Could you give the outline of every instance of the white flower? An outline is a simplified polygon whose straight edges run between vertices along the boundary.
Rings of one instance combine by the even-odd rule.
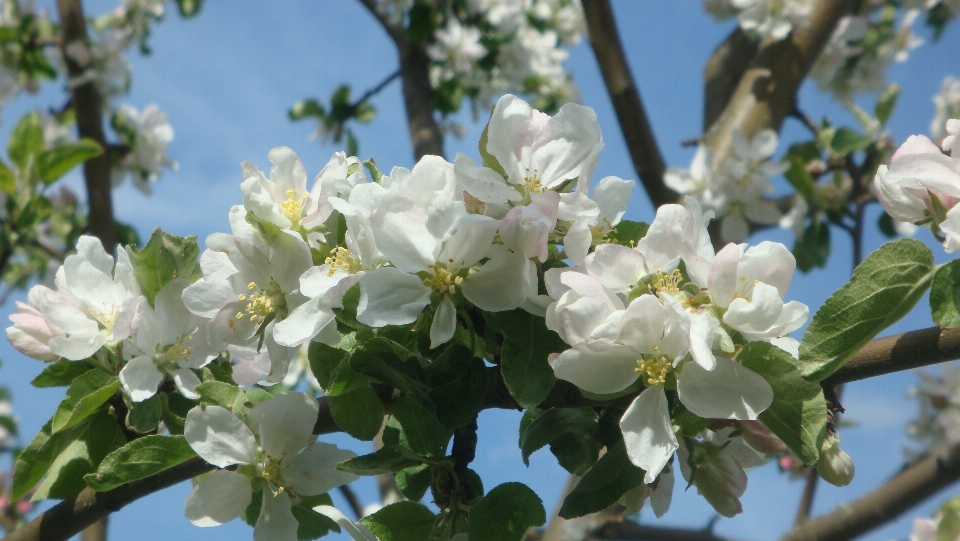
[[[246,210],[262,220],[286,229],[310,229],[320,226],[330,215],[333,209],[322,192],[323,182],[315,182],[313,189],[308,192],[306,188],[306,170],[293,150],[287,147],[277,147],[268,152],[268,157],[273,164],[269,179],[250,162],[244,162],[242,166],[244,179],[241,186]],[[324,172],[333,173],[325,168]]]
[[[588,196],[589,178],[585,178],[587,171],[582,171],[578,188],[575,192],[562,194],[557,214],[557,220],[571,222],[563,241],[565,254],[575,265],[583,265],[590,247],[602,242],[604,235],[612,231],[620,221],[629,204],[635,182],[611,176],[603,178],[595,187],[592,198]]]
[[[776,40],[785,39],[794,26],[806,26],[812,9],[811,3],[807,0],[729,0],[731,5],[740,10],[739,21],[740,27],[747,33],[755,34],[761,38],[770,37]]]
[[[691,451],[683,442],[680,447],[680,468],[684,478],[696,487],[699,494],[703,496],[717,512],[726,517],[732,517],[742,512],[742,506],[739,499],[746,490],[747,478],[742,465],[730,451],[729,446],[719,446],[709,443],[700,443]]]
[[[940,518],[929,519],[921,518],[914,518],[913,529],[910,536],[909,541],[937,541],[938,537],[937,534],[940,521]]]
[[[125,103],[114,115],[113,124],[116,130],[119,142],[129,147],[129,151],[119,160],[111,174],[115,185],[122,181],[126,174],[130,174],[136,186],[145,193],[150,193],[150,183],[161,177],[164,169],[177,170],[178,164],[167,154],[167,148],[174,137],[174,132],[167,119],[167,115],[155,104],[148,105],[142,112]]]
[[[263,490],[262,507],[254,531],[254,541],[297,541],[297,521],[291,510],[294,498],[322,494],[338,486],[354,481],[358,476],[337,470],[334,465],[357,455],[332,445],[316,442],[312,431],[319,410],[316,400],[302,393],[282,393],[250,410],[246,424],[227,410],[218,406],[192,409],[187,416],[184,434],[187,441],[202,459],[220,468],[238,465],[235,471],[224,469],[213,472],[198,483],[185,501],[185,514],[193,524],[204,527],[220,525],[240,517],[250,503],[254,490]]]
[[[360,523],[354,523],[341,512],[334,507],[325,505],[314,507],[313,510],[333,520],[348,534],[356,541],[379,541],[377,537],[364,525]]]
[[[942,139],[942,147],[945,152],[949,152],[953,158],[960,158],[960,120],[956,119],[951,119],[946,121],[946,130],[949,135],[948,135]]]
[[[434,61],[440,63],[439,69],[433,79],[434,87],[444,81],[452,79],[458,75],[468,75],[473,71],[475,63],[487,54],[487,50],[480,43],[481,33],[477,28],[470,26],[464,27],[456,17],[449,17],[445,27],[435,32],[434,37],[436,42],[427,47],[427,53]]]
[[[948,134],[946,128],[948,120],[960,118],[960,80],[948,75],[942,82],[940,93],[933,98],[936,110],[936,114],[930,125],[931,134],[931,138],[934,142],[943,144],[945,138]]]
[[[169,282],[157,294],[152,308],[142,296],[132,328],[132,347],[124,348],[124,356],[128,361],[118,375],[124,392],[135,402],[140,402],[153,396],[164,379],[169,376],[174,382],[181,394],[187,398],[198,399],[195,388],[201,381],[191,370],[203,367],[215,358],[220,348],[209,344],[205,333],[199,333],[201,320],[186,309],[181,298],[182,292],[190,283],[185,279],[181,278]]]
[[[85,70],[80,74],[67,80],[68,88],[73,89],[90,82],[94,83],[103,98],[107,100],[125,94],[130,85],[130,65],[123,52],[127,42],[122,32],[108,28],[97,33],[97,39],[89,46],[82,41],[73,41],[64,48],[65,54]]]
[[[714,209],[721,220],[721,236],[725,241],[740,242],[749,235],[749,222],[767,225],[777,224],[781,217],[780,212],[772,202],[763,199],[763,195],[772,192],[773,188],[769,178],[779,175],[789,169],[789,164],[770,162],[779,141],[775,131],[767,129],[759,132],[749,141],[738,131],[733,132],[734,155],[727,159],[721,168],[713,178],[713,190],[718,194],[719,208]]]
[[[307,300],[300,292],[300,276],[313,265],[310,250],[300,235],[284,230],[278,232],[272,244],[268,245],[244,220],[243,207],[235,207],[231,211],[231,222],[235,234],[214,233],[205,240],[207,247],[200,260],[203,278],[187,287],[183,293],[183,301],[189,311],[201,317],[210,319],[211,341],[245,345],[254,338],[254,333],[263,325],[264,341],[271,358],[271,371],[265,383],[272,384],[283,380],[289,363],[296,354],[298,347],[282,344],[284,327],[279,325],[296,308]]]

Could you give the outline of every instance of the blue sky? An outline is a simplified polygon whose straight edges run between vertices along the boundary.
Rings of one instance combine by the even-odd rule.
[[[168,112],[177,136],[169,150],[181,167],[156,184],[153,196],[146,197],[128,184],[114,192],[118,219],[134,224],[144,239],[157,226],[176,234],[196,234],[201,240],[215,231],[228,231],[227,210],[240,202],[240,162],[247,160],[267,170],[267,152],[278,145],[293,147],[313,177],[338,148],[306,140],[315,126],[289,122],[285,113],[291,104],[306,97],[327,98],[336,86],[346,81],[357,96],[397,69],[396,51],[360,3],[351,0],[207,2],[199,18],[183,22],[175,14],[152,31],[152,57],[131,56],[134,80],[129,102],[139,108],[155,102]],[[701,73],[710,52],[731,30],[733,22],[719,24],[703,13],[697,0],[661,1],[614,1],[620,33],[661,148],[669,165],[687,167],[694,151],[680,147],[680,141],[699,135],[702,108]],[[902,466],[906,423],[918,408],[904,396],[917,377],[905,372],[851,385],[845,390],[846,419],[858,424],[842,431],[843,448],[855,459],[858,475],[844,490],[820,483],[814,514],[820,514],[879,485]],[[519,412],[485,411],[479,418],[480,443],[475,465],[488,489],[507,481],[526,482],[542,496],[549,514],[568,476],[546,450],[532,455],[529,469],[521,463],[517,442]],[[949,27],[938,44],[926,43],[889,74],[904,87],[901,100],[890,126],[896,140],[928,131],[933,112],[932,98],[946,74],[960,75],[955,53],[960,49],[960,30]],[[251,530],[240,522],[201,531],[188,523],[181,512],[190,484],[184,484],[134,503],[110,518],[110,536],[117,539],[135,535],[139,539],[250,539]],[[751,472],[742,515],[716,524],[719,534],[740,539],[773,539],[791,526],[802,485],[785,481],[772,464]],[[596,109],[606,144],[595,179],[610,175],[634,178],[634,172],[590,48],[583,44],[573,50],[568,64],[581,90],[583,103]],[[375,99],[379,114],[372,124],[356,127],[362,158],[374,157],[384,171],[395,165],[412,166],[412,150],[408,138],[398,82]],[[24,436],[29,439],[53,412],[63,390],[35,390],[27,384],[40,370],[40,364],[16,353],[4,341],[0,346],[0,382],[12,389]],[[835,229],[829,269],[796,276],[789,296],[816,309],[829,294],[845,282],[850,273],[850,242]],[[671,512],[660,521],[644,512],[643,522],[701,527],[715,514],[701,498],[678,487]],[[56,84],[4,107],[0,141],[24,111],[63,104],[63,89]],[[799,104],[809,116],[853,123],[844,109],[807,83],[800,93]],[[947,490],[888,527],[873,532],[867,540],[906,539],[913,516],[926,515],[951,493]],[[463,140],[447,140],[448,159],[460,151],[475,156],[481,128],[466,112],[460,120],[469,128]],[[892,333],[933,325],[924,300],[913,313],[887,332]],[[644,194],[636,190],[627,218],[649,221],[653,212]],[[324,439],[366,454],[371,445],[340,436]],[[782,136],[788,141],[807,135],[799,124],[788,119]],[[375,499],[375,485],[369,479],[356,485],[365,504]],[[116,6],[112,1],[85,1],[88,13],[101,13]],[[793,244],[789,233],[777,231],[750,239],[751,244],[767,238]],[[885,241],[874,230],[867,235],[866,246],[870,251]],[[83,184],[75,173],[65,182],[79,190]],[[930,233],[921,229],[917,238],[931,242]],[[939,247],[933,247],[939,262],[947,260]],[[52,10],[52,0],[37,3]]]

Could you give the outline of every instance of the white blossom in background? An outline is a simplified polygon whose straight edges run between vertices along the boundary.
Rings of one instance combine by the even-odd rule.
[[[121,45],[125,48],[135,43],[144,48],[150,29],[150,25],[163,19],[165,12],[166,0],[121,0],[120,4],[114,11],[102,16],[95,21],[96,27],[100,30],[109,28],[116,32]]]
[[[118,142],[129,149],[114,166],[111,172],[112,182],[116,186],[129,174],[137,188],[147,194],[151,193],[150,184],[162,176],[164,169],[177,170],[178,164],[167,154],[167,148],[174,138],[174,132],[165,113],[155,104],[149,105],[141,112],[132,106],[124,103],[114,114],[112,123],[117,135]]]
[[[948,120],[960,118],[960,81],[952,76],[948,76],[942,81],[940,93],[933,98],[935,106],[936,112],[935,116],[930,125],[931,138],[935,143],[942,144],[947,134],[946,125]]]
[[[42,113],[39,116],[40,127],[43,133],[44,141],[44,148],[48,150],[54,148],[64,145],[75,143],[77,139],[72,126],[61,122],[56,116]]]
[[[105,101],[127,94],[131,81],[131,67],[123,52],[125,45],[121,34],[109,28],[96,34],[96,39],[89,45],[81,41],[75,41],[67,45],[64,52],[84,70],[80,75],[69,77],[67,81],[68,88],[72,89],[92,81]],[[65,74],[66,68],[61,59],[61,69]]]
[[[167,377],[173,380],[180,394],[189,399],[200,399],[194,388],[202,382],[192,370],[201,368],[213,360],[222,348],[220,344],[211,344],[202,325],[201,319],[187,311],[181,298],[183,290],[190,283],[183,278],[170,281],[157,293],[153,308],[142,296],[131,330],[131,341],[124,349],[124,356],[127,361],[119,375],[122,389],[135,402],[140,402],[155,395],[159,387]]]
[[[920,369],[916,371],[919,381],[918,385],[909,390],[907,397],[918,400],[920,408],[918,417],[908,424],[907,431],[909,435],[923,445],[923,450],[919,453],[910,449],[906,450],[909,457],[928,452],[938,452],[960,443],[960,367],[950,363],[939,366],[939,374]]]
[[[787,37],[794,27],[806,27],[813,6],[809,0],[729,0],[732,7],[739,10],[738,17],[740,28],[746,33],[755,35],[761,39],[769,37],[776,40],[781,40]]]
[[[296,541],[298,522],[290,509],[300,497],[322,494],[336,487],[356,480],[358,476],[335,469],[337,463],[356,456],[353,452],[339,449],[335,445],[317,442],[312,430],[317,418],[319,408],[316,400],[306,394],[291,392],[278,395],[253,407],[244,422],[222,407],[210,405],[204,410],[197,406],[187,414],[184,437],[201,458],[220,468],[238,467],[234,469],[220,469],[203,478],[194,488],[185,502],[185,514],[192,523],[202,527],[217,526],[240,517],[251,502],[254,491],[263,491],[262,506],[254,531],[254,541]]]
[[[481,34],[479,30],[473,27],[465,27],[455,18],[449,18],[445,27],[437,31],[434,35],[435,42],[427,47],[427,53],[435,63],[431,68],[431,82],[435,86],[458,75],[468,75],[474,70],[474,63],[486,55],[487,51],[480,43]]]

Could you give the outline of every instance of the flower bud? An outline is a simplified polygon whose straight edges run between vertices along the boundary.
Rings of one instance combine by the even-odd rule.
[[[768,454],[779,454],[784,453],[787,449],[785,443],[760,421],[740,421],[741,435],[748,445],[760,453]]]
[[[829,483],[840,487],[848,485],[853,479],[855,471],[854,464],[850,456],[840,449],[838,438],[833,442],[825,442],[826,447],[822,452],[819,460],[816,465],[818,473],[822,479]]]

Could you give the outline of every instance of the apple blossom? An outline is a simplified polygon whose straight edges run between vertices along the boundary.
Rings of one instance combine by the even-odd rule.
[[[944,138],[948,136],[947,120],[960,118],[960,81],[952,76],[948,76],[943,79],[939,94],[935,96],[933,100],[935,105],[935,116],[930,125],[931,139],[936,143],[940,143],[946,149],[949,145],[944,145]]]
[[[178,164],[167,154],[167,148],[174,138],[174,132],[167,119],[167,115],[155,104],[148,105],[142,112],[125,103],[114,115],[113,124],[118,135],[118,140],[129,149],[120,159],[111,172],[113,184],[118,185],[129,173],[136,187],[146,193],[150,194],[150,183],[158,179],[163,173],[163,169],[177,170]]]
[[[202,459],[220,468],[239,466],[235,469],[220,469],[201,480],[186,499],[185,514],[194,525],[205,527],[220,525],[240,517],[250,503],[254,491],[263,491],[262,506],[254,531],[254,541],[296,541],[297,521],[290,509],[299,497],[322,494],[338,486],[354,481],[357,476],[336,470],[335,464],[357,455],[330,444],[316,442],[312,431],[319,409],[315,399],[302,393],[289,392],[278,395],[253,407],[244,422],[220,406],[197,407],[188,412],[184,433],[186,440]]]
[[[333,210],[322,191],[323,183],[315,182],[313,189],[308,192],[306,188],[306,171],[296,154],[289,147],[276,147],[267,154],[273,164],[269,179],[250,162],[244,162],[242,166],[244,179],[241,185],[245,209],[260,219],[285,229],[310,229],[320,226],[329,216]]]

